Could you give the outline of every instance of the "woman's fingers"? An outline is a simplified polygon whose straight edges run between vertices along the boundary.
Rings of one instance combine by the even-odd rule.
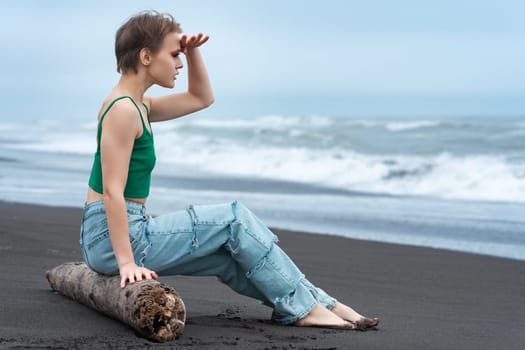
[[[144,268],[145,272],[144,273],[146,277],[146,279],[151,280],[149,279],[154,279],[158,278],[158,275],[153,271],[146,268]]]
[[[150,280],[152,279],[151,274],[147,271],[143,273],[145,274],[144,275],[146,280]]]
[[[135,270],[135,274],[136,280],[137,282],[142,280],[142,276],[143,274],[141,270],[137,270],[136,272]]]
[[[198,34],[195,38],[195,46],[199,46],[206,42],[209,37],[210,36],[204,36],[203,33],[198,33]],[[204,41],[203,39],[204,37]]]
[[[147,269],[146,268],[144,274],[147,280],[151,280],[153,278],[152,275],[153,274],[152,271],[151,271]]]
[[[138,267],[138,268],[132,271],[131,271],[126,275],[122,276],[120,284],[121,288],[124,288],[126,284],[126,281],[129,281],[129,284],[133,284],[137,281],[142,281],[144,276],[146,280],[157,279],[158,277],[157,273],[144,267]]]
[[[188,36],[187,34],[182,34],[180,40],[181,46],[182,48],[189,47],[187,48],[197,47],[205,43],[209,38],[210,37],[200,32],[196,35],[192,35]]]
[[[133,274],[131,273],[130,273],[126,276],[122,276],[120,285],[122,289],[123,288],[124,288],[126,284],[126,281],[129,280],[130,285],[135,283]]]
[[[209,38],[209,36],[204,36],[199,45],[201,45],[205,43]]]

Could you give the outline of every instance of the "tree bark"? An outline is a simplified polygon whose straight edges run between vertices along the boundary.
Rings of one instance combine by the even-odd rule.
[[[135,329],[140,336],[159,342],[163,342],[175,339],[184,329],[186,318],[186,310],[183,301],[174,289],[155,280],[144,280],[131,284],[127,283],[125,288],[120,288],[120,275],[111,276],[98,273],[92,270],[83,262],[68,262],[46,271],[45,275],[52,289],[105,315],[121,321]]]

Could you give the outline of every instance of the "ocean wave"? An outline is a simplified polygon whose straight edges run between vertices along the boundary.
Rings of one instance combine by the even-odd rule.
[[[389,132],[397,132],[410,131],[422,129],[441,128],[454,128],[475,127],[475,124],[472,124],[464,122],[449,120],[429,120],[422,119],[418,120],[349,120],[344,123],[346,126],[368,128],[379,128]]]
[[[274,114],[276,115],[266,115],[250,118],[240,118],[218,119],[205,118],[195,119],[187,122],[189,125],[210,128],[229,129],[241,128],[255,129],[260,128],[279,129],[279,130],[297,126],[320,127],[325,127],[330,126],[337,122],[336,118],[320,115],[310,115],[302,116],[294,115],[288,116]]]
[[[2,146],[6,148],[42,152],[64,153],[75,154],[81,154],[85,155],[94,153],[96,149],[96,134],[90,133],[73,132],[69,133],[55,132],[49,132],[43,135],[37,135],[32,139],[27,137],[15,139],[12,138],[9,143]]]
[[[391,131],[399,131],[412,130],[422,128],[437,127],[445,125],[445,123],[441,121],[425,120],[418,120],[420,121],[400,122],[389,122],[385,123],[385,128]]]
[[[388,120],[381,120],[351,119],[338,118],[322,115],[292,116],[278,115],[266,115],[247,119],[248,118],[217,119],[203,118],[188,121],[189,125],[207,128],[225,129],[260,128],[275,129],[279,130],[285,128],[299,127],[304,128],[325,128],[333,126],[340,127],[362,127],[367,128],[378,127],[383,128],[389,131],[400,131],[443,126],[452,125],[450,122],[439,120],[410,120],[406,121],[400,120],[396,121]]]
[[[177,165],[223,174],[286,180],[315,184],[348,190],[403,195],[433,196],[446,198],[509,201],[525,201],[525,158],[523,138],[496,138],[515,130],[516,124],[498,125],[498,130],[490,127],[463,129],[459,132],[433,133],[429,131],[407,134],[398,132],[406,130],[436,129],[440,127],[477,125],[475,120],[462,124],[456,121],[422,120],[409,121],[336,119],[324,116],[290,116],[269,115],[253,119],[190,119],[167,123],[154,123],[155,146],[159,162],[170,164],[172,170]],[[65,153],[91,156],[96,150],[96,122],[69,124],[47,121],[33,125],[0,124],[11,131],[4,134],[0,147],[4,149],[21,149],[34,152]]]
[[[249,148],[233,144],[213,142],[211,138],[204,137],[196,138],[191,137],[185,141],[192,145],[191,150],[178,146],[170,146],[171,141],[158,139],[159,146],[159,159],[216,173],[296,181],[349,190],[404,195],[423,195],[445,198],[508,201],[525,201],[525,162],[511,162],[503,155],[455,155],[445,152],[429,156],[399,155],[371,155],[340,148],[322,149],[312,149],[304,147],[284,147],[271,146],[257,147],[251,144]]]

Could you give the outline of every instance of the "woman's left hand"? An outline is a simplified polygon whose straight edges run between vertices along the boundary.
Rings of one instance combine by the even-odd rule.
[[[188,52],[188,50],[198,47],[205,43],[209,38],[209,36],[205,36],[201,33],[196,34],[198,35],[193,35],[189,36],[186,34],[182,34],[180,38],[180,44],[182,52],[186,55]]]

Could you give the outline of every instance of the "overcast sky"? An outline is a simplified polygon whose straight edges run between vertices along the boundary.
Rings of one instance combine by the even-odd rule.
[[[84,96],[86,104],[98,111],[100,101],[115,84],[119,76],[115,69],[114,44],[115,31],[129,16],[143,9],[152,9],[173,14],[186,33],[194,34],[200,31],[211,36],[202,49],[217,100],[222,97],[231,106],[235,99],[275,98],[301,101],[315,98],[325,101],[369,101],[359,107],[364,114],[374,112],[375,101],[392,101],[398,97],[388,108],[399,108],[400,112],[419,97],[437,103],[449,104],[447,112],[480,113],[525,114],[525,22],[523,18],[525,6],[523,1],[386,1],[58,1],[3,1],[0,6],[0,35],[3,52],[0,61],[3,70],[0,88],[7,101],[22,101],[22,95],[32,99],[33,105],[44,104],[53,108],[63,105],[69,112],[73,109],[63,104],[64,98],[76,101]],[[151,96],[184,90],[187,73],[185,69],[174,91],[157,87],[148,91]],[[424,113],[425,103],[416,108]]]

